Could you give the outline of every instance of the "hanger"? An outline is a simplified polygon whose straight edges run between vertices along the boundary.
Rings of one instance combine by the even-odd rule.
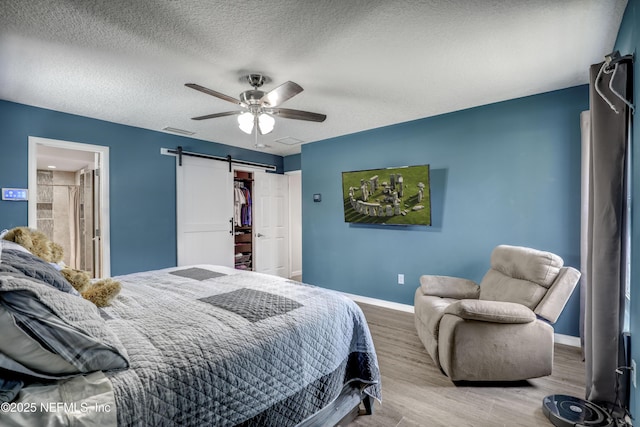
[[[623,61],[629,60],[633,63],[633,55],[626,55],[622,58],[617,50],[612,53],[605,56],[605,61],[599,71],[594,84],[596,91],[599,95],[610,107],[616,114],[620,113],[616,106],[611,102],[599,88],[598,83],[601,80],[602,74],[612,74],[608,87],[611,92],[628,106],[633,113],[635,113],[635,106],[631,103],[623,96],[613,88],[613,84],[618,69],[618,65]]]

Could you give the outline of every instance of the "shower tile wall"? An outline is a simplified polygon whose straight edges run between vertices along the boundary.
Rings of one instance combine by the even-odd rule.
[[[37,190],[37,228],[53,240],[53,171],[41,170],[37,170],[37,181],[38,185]]]
[[[45,233],[50,239],[63,247],[64,252],[64,256],[63,260],[66,264],[70,265],[70,249],[71,245],[69,227],[69,186],[76,186],[76,176],[74,172],[66,172],[39,170],[37,174],[38,180],[38,196],[37,215],[38,229]]]

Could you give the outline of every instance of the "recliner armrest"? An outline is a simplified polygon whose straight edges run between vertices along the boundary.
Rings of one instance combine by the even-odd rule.
[[[421,290],[426,295],[436,296],[444,298],[467,299],[477,299],[480,292],[480,288],[475,282],[466,279],[448,276],[428,275],[422,275],[420,278]]]
[[[528,323],[535,321],[536,317],[535,313],[527,307],[518,303],[495,301],[468,299],[464,299],[451,304],[445,309],[444,314],[452,314],[464,319],[497,323],[507,323],[511,324]]]

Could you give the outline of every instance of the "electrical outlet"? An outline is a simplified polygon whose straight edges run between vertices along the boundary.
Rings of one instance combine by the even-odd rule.
[[[631,381],[634,388],[636,388],[636,371],[637,373],[636,363],[634,359],[632,359],[631,364]]]
[[[403,285],[404,283],[404,274],[398,274],[398,283],[399,285]]]

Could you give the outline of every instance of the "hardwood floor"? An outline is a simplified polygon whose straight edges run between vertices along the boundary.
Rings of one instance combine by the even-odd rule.
[[[578,348],[555,344],[553,374],[548,377],[513,383],[488,384],[462,383],[455,385],[436,367],[420,341],[415,330],[413,314],[359,303],[368,321],[376,349],[382,377],[382,404],[376,401],[373,416],[359,416],[348,427],[367,426],[379,427],[450,426],[496,427],[501,426],[536,427],[553,426],[543,414],[541,407],[542,399],[549,394],[566,394],[584,398],[584,365]]]

